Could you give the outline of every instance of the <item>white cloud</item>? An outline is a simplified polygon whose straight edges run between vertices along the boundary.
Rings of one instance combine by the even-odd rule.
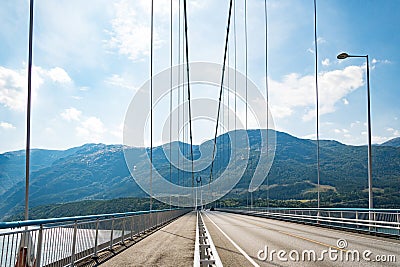
[[[345,98],[342,99],[344,105],[348,105],[349,103],[349,101]]]
[[[68,83],[72,81],[70,77],[67,72],[63,69],[59,67],[55,67],[57,68],[50,69],[47,73],[47,74],[53,81],[61,83]]]
[[[115,129],[110,131],[111,135],[115,136],[114,137],[118,138],[118,140],[123,140],[123,133],[124,123],[120,123]]]
[[[321,44],[326,43],[326,40],[324,38],[320,37],[318,37],[317,40],[317,44]]]
[[[72,108],[65,109],[61,114],[60,114],[62,118],[68,121],[79,121],[81,117],[82,113],[79,109],[78,111],[77,109],[72,107]]]
[[[114,86],[131,90],[136,91],[136,90],[135,86],[134,86],[124,79],[124,78],[117,74],[113,74],[113,75],[109,77],[104,81],[107,83]]]
[[[285,75],[282,81],[278,81],[270,80],[270,85],[271,109],[274,115],[278,117],[286,117],[293,113],[295,108],[302,107],[308,111],[303,116],[303,120],[311,120],[315,115],[315,80],[312,75],[302,76],[296,73]],[[335,104],[349,94],[363,85],[363,67],[359,66],[349,66],[344,69],[320,73],[319,78],[320,115],[331,113],[335,111]]]
[[[8,130],[12,129],[16,129],[16,127],[10,123],[6,122],[0,122],[0,128],[2,128]]]
[[[0,66],[0,103],[12,110],[19,111],[25,110],[27,98],[27,72],[25,68],[18,70],[11,69]],[[38,90],[46,81],[50,81],[57,82],[62,84],[71,82],[72,80],[64,69],[58,67],[48,70],[42,68],[35,65],[32,70],[32,100],[36,99]]]
[[[329,66],[330,64],[330,60],[328,58],[324,58],[326,59],[322,60],[322,62],[321,62],[323,66]]]
[[[111,38],[104,43],[110,48],[116,48],[120,54],[128,56],[130,60],[136,60],[143,56],[148,55],[150,44],[150,25],[147,12],[143,7],[143,3],[135,6],[131,1],[122,0],[114,4],[115,17],[111,22],[112,30],[107,32]],[[159,44],[159,37],[157,32],[154,32],[154,38],[155,44]]]
[[[380,144],[390,139],[390,138],[382,136],[372,136],[372,143],[375,144]]]
[[[316,138],[316,134],[314,133],[306,135],[305,135],[300,138],[306,139],[308,139],[315,140]]]
[[[359,125],[360,125],[361,122],[360,121],[356,121],[350,124],[351,128],[353,128]]]
[[[26,103],[27,94],[25,89],[26,87],[26,77],[23,70],[18,71],[6,68],[0,66],[0,103],[9,108],[13,110],[22,111],[25,109]]]
[[[75,128],[77,136],[83,139],[84,142],[102,142],[103,134],[107,131],[102,121],[98,118],[94,116],[87,116],[83,115],[81,111],[73,107],[66,109],[60,113],[61,117],[66,121],[75,123],[76,127]]]
[[[390,127],[389,127],[385,129],[387,130],[385,131],[389,131],[387,132],[391,133],[392,136],[395,137],[400,135],[400,131]]]
[[[341,133],[345,134],[345,135],[349,133],[349,130],[347,129],[334,129],[334,132],[337,133]]]
[[[380,63],[385,64],[389,64],[393,63],[391,61],[386,59],[382,60],[380,60],[373,58],[371,62],[373,64]]]
[[[106,130],[103,123],[102,122],[99,118],[95,117],[92,116],[85,119],[80,123],[80,125],[76,127],[77,135],[82,138],[86,141],[93,142],[101,142],[102,140],[103,134],[104,134]]]

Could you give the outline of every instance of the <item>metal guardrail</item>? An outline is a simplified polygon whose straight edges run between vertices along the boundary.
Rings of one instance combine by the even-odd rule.
[[[190,211],[187,209],[171,209],[166,210],[159,210],[121,213],[71,217],[39,220],[33,220],[14,222],[0,222],[0,267],[29,266],[74,266],[77,262],[90,257],[96,259],[100,251],[109,250],[113,250],[113,246],[119,243],[122,244],[129,239],[162,225]]]
[[[206,226],[203,221],[202,216],[200,211],[197,212],[196,233],[195,247],[194,260],[194,267],[213,266],[222,267],[222,263],[219,257],[213,242]]]
[[[220,208],[216,210],[256,216],[302,223],[324,226],[374,234],[380,234],[400,238],[400,209],[371,209],[337,208],[322,208],[318,209],[302,208],[256,208],[251,208],[253,209],[241,208]]]

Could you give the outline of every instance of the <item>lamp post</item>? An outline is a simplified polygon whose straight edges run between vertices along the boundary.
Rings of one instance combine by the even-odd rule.
[[[197,176],[196,179],[197,184],[196,189],[196,199],[195,203],[196,209],[197,211],[198,203],[198,192],[197,194],[199,185],[199,183],[201,188],[202,184],[202,180],[201,176]],[[200,188],[201,199],[200,202],[200,210],[202,207],[202,189]]]
[[[367,63],[366,67],[367,83],[367,116],[368,122],[367,120],[368,128],[368,183],[369,201],[370,221],[371,219],[371,209],[373,209],[373,202],[372,181],[372,153],[371,132],[371,122],[370,101],[370,92],[369,71],[369,60],[368,55],[362,56],[364,55],[350,55],[346,53],[342,53],[337,56],[337,59],[345,59],[350,57],[361,58],[366,58],[366,63]]]

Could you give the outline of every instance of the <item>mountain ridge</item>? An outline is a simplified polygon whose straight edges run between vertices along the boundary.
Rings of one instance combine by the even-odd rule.
[[[110,199],[124,197],[145,197],[146,195],[135,182],[126,166],[122,145],[86,144],[79,147],[59,151],[49,150],[33,150],[31,155],[33,164],[30,183],[30,205],[33,207],[41,205],[95,199]],[[276,132],[276,151],[275,158],[268,176],[269,185],[275,185],[267,194],[274,199],[294,199],[311,201],[316,198],[315,184],[317,183],[316,162],[316,140],[302,139],[283,132]],[[367,193],[363,191],[367,186],[367,153],[366,146],[349,146],[333,140],[320,140],[321,169],[321,187],[327,188],[322,195],[326,200],[333,204],[359,200],[361,206],[367,204]],[[373,166],[374,188],[377,199],[382,199],[381,206],[400,206],[400,198],[392,195],[400,190],[400,150],[394,147],[373,145]],[[20,151],[16,153],[10,152],[0,154],[0,219],[23,210],[24,186],[24,153]],[[169,172],[169,164],[165,157],[163,150],[158,147],[152,151],[156,167],[161,174],[168,178]],[[248,130],[251,149],[249,169],[254,166],[260,141],[260,130]],[[245,197],[249,173],[245,172],[244,176],[228,196]],[[138,168],[148,168],[143,158],[146,154],[146,148],[129,148],[134,150]],[[220,135],[217,140],[218,148],[223,149],[224,153],[229,153],[226,147],[227,135]],[[266,199],[266,180],[260,189],[255,193],[255,197]],[[180,172],[181,178],[189,182],[189,177],[187,173]],[[173,177],[176,177],[179,171],[173,169]],[[217,171],[223,171],[223,166],[217,166]],[[180,146],[189,146],[181,142]],[[194,146],[196,154],[198,147]]]

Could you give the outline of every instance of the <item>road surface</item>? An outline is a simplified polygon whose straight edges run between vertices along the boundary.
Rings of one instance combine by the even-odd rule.
[[[209,231],[218,253],[224,266],[400,266],[400,240],[395,240],[312,226],[242,215],[213,211],[202,212],[203,219]]]

